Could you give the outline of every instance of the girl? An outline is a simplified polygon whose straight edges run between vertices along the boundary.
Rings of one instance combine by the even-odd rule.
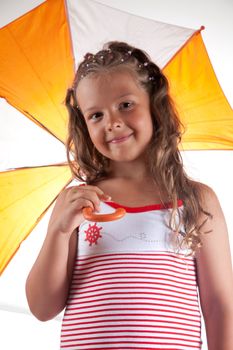
[[[61,349],[163,349],[184,350],[201,348],[199,295],[206,328],[209,350],[233,350],[233,283],[227,230],[223,214],[216,196],[210,188],[189,179],[184,170],[178,147],[181,137],[181,124],[168,93],[168,82],[163,74],[144,52],[125,43],[111,42],[95,55],[87,54],[77,70],[72,88],[67,91],[66,103],[69,113],[69,135],[67,145],[68,160],[75,179],[85,182],[85,186],[74,186],[66,189],[59,195],[49,223],[47,235],[40,253],[27,279],[26,290],[29,305],[32,312],[37,318],[44,321],[53,318],[66,307],[63,320],[61,336]],[[111,222],[91,222],[83,218],[82,209],[89,206],[96,212],[110,213],[121,206],[127,211],[122,219]]]

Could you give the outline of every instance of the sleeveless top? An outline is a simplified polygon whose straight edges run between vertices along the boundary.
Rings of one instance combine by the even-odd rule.
[[[152,349],[187,350],[201,349],[201,321],[196,278],[195,257],[187,256],[188,250],[176,252],[171,242],[173,233],[167,224],[171,209],[167,206],[155,205],[133,208],[121,206],[126,209],[126,214],[122,219],[110,222],[94,222],[84,221],[79,228],[77,254],[69,296],[62,323],[60,348],[68,350],[115,349]],[[121,205],[111,202],[101,203],[101,212],[109,213]],[[182,210],[182,202],[179,202],[179,210]]]

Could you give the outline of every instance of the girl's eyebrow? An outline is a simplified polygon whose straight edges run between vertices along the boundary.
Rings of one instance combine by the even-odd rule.
[[[93,110],[97,110],[100,108],[97,106],[93,106],[88,108],[84,111],[84,114]],[[121,95],[116,98],[117,99],[118,99],[129,96],[133,96],[133,94],[131,93],[125,93]]]
[[[118,96],[118,99],[128,96],[133,96],[133,93],[125,93],[125,94]]]
[[[96,106],[94,106],[89,108],[88,108],[84,111],[83,112],[84,114],[93,110],[97,110],[100,109]]]

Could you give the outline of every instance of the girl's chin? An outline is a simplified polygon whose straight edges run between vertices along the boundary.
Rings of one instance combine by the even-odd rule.
[[[110,159],[110,163],[113,162],[124,163],[128,163],[136,161],[140,159],[141,158],[139,154],[139,156],[122,155],[122,156],[117,155],[119,156],[116,156],[108,157],[109,161]]]

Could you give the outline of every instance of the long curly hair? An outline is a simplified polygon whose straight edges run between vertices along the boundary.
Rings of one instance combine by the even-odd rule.
[[[91,141],[84,118],[78,104],[76,94],[77,87],[80,81],[87,76],[95,76],[102,73],[109,73],[121,68],[129,70],[142,87],[148,93],[150,100],[150,109],[153,125],[153,136],[148,148],[149,167],[154,180],[161,190],[170,200],[172,204],[171,216],[168,224],[174,234],[177,249],[185,247],[190,249],[193,254],[201,244],[202,227],[211,215],[201,207],[201,194],[198,185],[188,177],[184,169],[181,155],[179,151],[179,146],[184,129],[169,93],[169,85],[167,79],[160,69],[145,52],[126,43],[113,41],[104,45],[103,49],[95,54],[87,53],[76,71],[72,87],[67,90],[65,102],[69,114],[68,137],[66,145],[68,162],[74,177],[89,184],[93,184],[107,177],[109,160],[98,152]],[[178,202],[180,198],[183,203],[182,211],[178,210]],[[200,225],[199,220],[201,214],[206,215],[204,220]]]

